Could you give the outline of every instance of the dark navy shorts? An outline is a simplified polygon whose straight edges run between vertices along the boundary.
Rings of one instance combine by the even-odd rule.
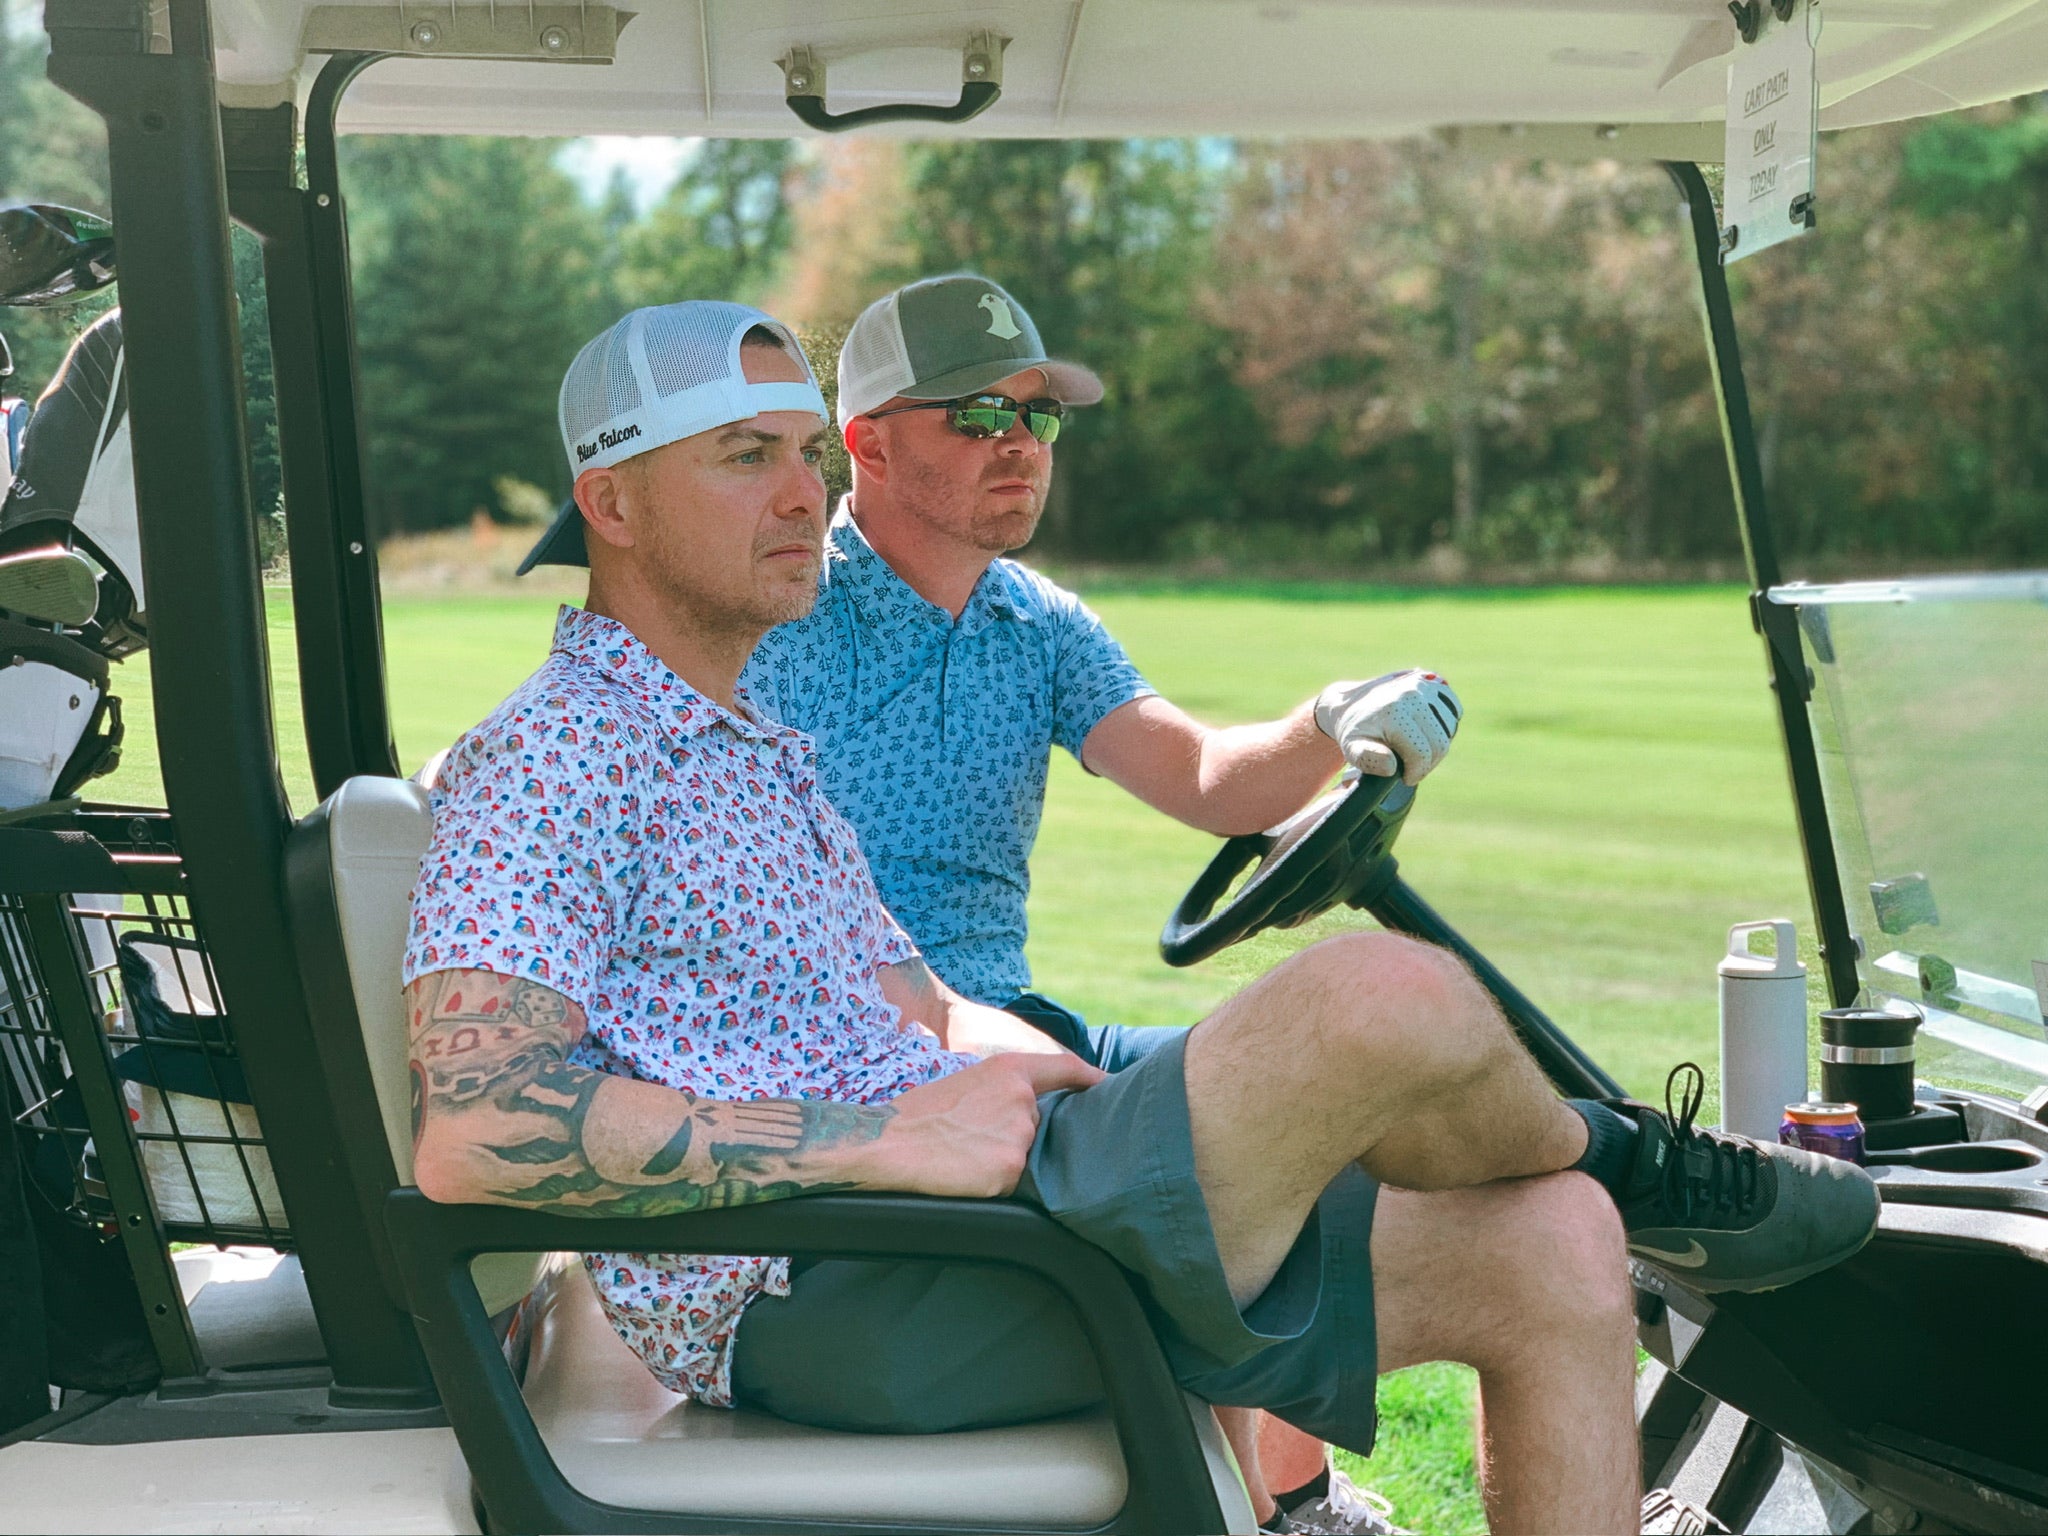
[[[1017,1192],[1123,1266],[1146,1307],[1172,1371],[1185,1390],[1213,1404],[1262,1408],[1326,1441],[1365,1455],[1374,1441],[1377,1361],[1369,1238],[1378,1186],[1353,1166],[1327,1188],[1270,1285],[1241,1310],[1230,1295],[1194,1168],[1182,1066],[1188,1030],[1108,1027],[1113,1033],[1086,1032],[1087,1055],[1113,1074],[1095,1088],[1044,1095],[1037,1137]],[[746,1309],[735,1342],[733,1379],[737,1401],[799,1422],[863,1432],[934,1432],[1020,1422],[1091,1406],[1104,1396],[1093,1356],[1067,1303],[1036,1277],[1000,1268],[933,1263],[825,1260],[796,1267],[788,1298],[759,1297]]]

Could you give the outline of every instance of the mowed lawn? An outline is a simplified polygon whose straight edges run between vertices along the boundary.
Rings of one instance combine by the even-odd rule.
[[[1468,711],[1453,753],[1422,791],[1399,848],[1407,878],[1636,1094],[1659,1096],[1666,1070],[1683,1059],[1714,1069],[1716,964],[1730,923],[1776,915],[1811,924],[1763,662],[1735,589],[1614,590],[1426,595],[1310,589],[1168,591],[1134,587],[1091,591],[1090,599],[1157,688],[1212,723],[1261,719],[1287,708],[1331,679],[1428,664],[1450,677]],[[1034,869],[1031,954],[1039,986],[1098,1019],[1183,1024],[1318,934],[1366,921],[1347,914],[1295,932],[1266,935],[1189,972],[1167,969],[1155,950],[1161,921],[1216,844],[1157,815],[1058,754]],[[391,597],[385,611],[395,731],[408,770],[480,717],[545,654],[553,602],[524,597]],[[1433,1535],[1482,1528],[1471,1482],[1469,1377],[1433,1366],[1383,1385],[1381,1448],[1363,1475],[1393,1499],[1399,1520]],[[132,745],[119,776],[94,788],[107,798],[157,798],[144,657],[120,669]],[[292,677],[289,608],[274,595],[271,621],[286,779],[296,811],[312,804]]]

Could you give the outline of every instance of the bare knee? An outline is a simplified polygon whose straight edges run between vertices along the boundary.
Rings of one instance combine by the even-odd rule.
[[[1594,1348],[1634,1338],[1634,1296],[1628,1273],[1622,1226],[1609,1196],[1591,1179],[1577,1173],[1557,1173],[1497,1186],[1506,1195],[1484,1241],[1493,1261],[1483,1282],[1491,1313],[1511,1323],[1492,1343],[1495,1348],[1555,1347]]]
[[[1453,1089],[1488,1072],[1496,1052],[1513,1045],[1494,1005],[1459,958],[1444,949],[1391,933],[1365,932],[1327,938],[1294,957],[1288,964],[1298,970],[1305,987],[1316,999],[1317,1034],[1340,1059],[1336,1066],[1358,1072],[1396,1072],[1407,1090],[1421,1095],[1435,1089]]]

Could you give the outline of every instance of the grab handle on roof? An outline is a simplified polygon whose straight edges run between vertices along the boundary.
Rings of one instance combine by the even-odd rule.
[[[962,83],[959,101],[950,106],[909,103],[891,103],[835,114],[825,107],[826,66],[809,45],[795,45],[780,63],[785,75],[786,101],[791,111],[806,125],[829,134],[894,122],[962,123],[976,117],[1000,98],[1003,54],[1009,40],[984,30],[969,37],[962,53]]]

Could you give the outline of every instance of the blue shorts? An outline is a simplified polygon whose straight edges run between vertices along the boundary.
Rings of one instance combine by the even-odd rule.
[[[1089,1025],[1083,1016],[1041,994],[1026,990],[1003,1005],[1004,1010],[1023,1019],[1096,1067],[1112,1073],[1120,1071],[1187,1031],[1184,1026]]]
[[[1187,1029],[1163,1028],[1080,1036],[1112,1076],[1092,1089],[1045,1094],[1037,1137],[1016,1193],[1119,1262],[1140,1294],[1176,1380],[1196,1397],[1216,1404],[1263,1408],[1319,1438],[1365,1455],[1374,1444],[1377,1359],[1369,1238],[1378,1186],[1354,1164],[1328,1186],[1266,1291],[1241,1309],[1231,1298],[1194,1168],[1183,1071]],[[931,1432],[1019,1422],[1089,1406],[1103,1397],[1092,1353],[1067,1303],[1036,1277],[998,1268],[917,1262],[823,1260],[795,1269],[788,1298],[758,1297],[744,1313],[734,1347],[733,1382],[738,1401],[799,1422],[864,1432]]]

